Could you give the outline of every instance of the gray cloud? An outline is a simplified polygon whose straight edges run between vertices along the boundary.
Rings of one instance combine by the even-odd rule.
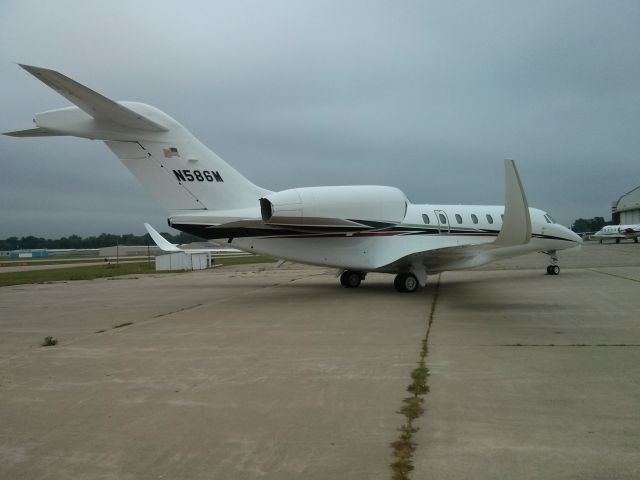
[[[17,61],[54,68],[114,99],[145,101],[165,111],[189,128],[199,139],[254,182],[274,190],[307,185],[372,183],[398,186],[415,202],[500,204],[503,200],[502,158],[516,158],[531,204],[549,211],[566,225],[577,217],[609,216],[610,202],[640,183],[638,116],[640,112],[640,60],[636,52],[640,39],[640,4],[632,0],[606,4],[596,1],[491,2],[291,1],[166,2],[3,2],[0,6],[0,72],[4,85],[0,130],[28,128],[33,113],[66,105],[66,101],[10,62]],[[141,234],[143,220],[164,226],[164,213],[100,142],[66,139],[18,139],[0,138],[0,200],[2,216],[0,237],[28,234],[47,236],[133,231]]]

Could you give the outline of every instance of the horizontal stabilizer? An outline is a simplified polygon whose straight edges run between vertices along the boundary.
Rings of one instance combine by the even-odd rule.
[[[56,71],[33,66],[20,64],[21,67],[60,94],[96,120],[109,121],[118,125],[138,130],[156,132],[166,132],[167,128],[100,94]]]
[[[3,133],[4,135],[16,137],[33,137],[56,136],[65,136],[65,134],[57,133],[44,128],[38,127],[35,128],[17,131]]]

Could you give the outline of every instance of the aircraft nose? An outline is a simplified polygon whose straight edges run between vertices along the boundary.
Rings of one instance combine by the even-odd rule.
[[[577,243],[577,244],[581,244],[583,243],[583,239],[576,233],[569,229],[565,227],[562,228],[564,229],[567,239],[568,239]]]

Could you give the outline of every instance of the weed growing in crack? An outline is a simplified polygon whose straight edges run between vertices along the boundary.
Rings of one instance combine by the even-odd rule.
[[[397,413],[402,414],[405,418],[405,423],[398,428],[399,435],[398,439],[390,444],[394,458],[391,467],[393,480],[408,480],[410,472],[414,470],[413,457],[417,444],[413,441],[414,435],[418,430],[412,423],[424,413],[424,397],[429,392],[428,379],[430,374],[425,362],[428,352],[428,342],[430,330],[433,322],[440,281],[440,277],[438,277],[430,312],[426,334],[421,343],[421,350],[418,365],[410,374],[412,380],[407,389],[412,395],[403,399],[403,405]]]
[[[42,347],[54,346],[57,345],[58,341],[55,337],[51,336],[46,336],[41,344]]]

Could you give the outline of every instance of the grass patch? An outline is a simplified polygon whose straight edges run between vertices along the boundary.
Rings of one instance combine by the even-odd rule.
[[[14,285],[55,282],[60,281],[89,280],[99,278],[115,277],[125,275],[157,273],[179,273],[177,272],[156,272],[154,262],[142,261],[133,263],[105,264],[54,269],[17,272],[0,273],[0,287]],[[263,256],[242,256],[229,258],[223,257],[215,258],[215,265],[225,266],[261,263],[274,263],[275,259]]]
[[[55,269],[5,273],[0,273],[0,287],[4,286],[25,284],[42,283],[57,281],[89,280],[97,278],[111,277],[123,275],[138,274],[155,273],[155,266],[146,262],[138,263],[124,263],[117,265],[113,264],[75,267]]]
[[[4,260],[0,262],[0,267],[32,266],[49,265],[55,265],[64,263],[67,264],[80,264],[91,263],[104,262],[104,258],[81,258],[75,257],[65,258],[57,257],[53,258],[49,257],[45,257],[44,259],[18,259]]]
[[[273,258],[265,256],[257,255],[250,256],[226,257],[214,257],[214,265],[222,266],[237,265],[247,264],[264,263],[275,263],[277,260]]]

